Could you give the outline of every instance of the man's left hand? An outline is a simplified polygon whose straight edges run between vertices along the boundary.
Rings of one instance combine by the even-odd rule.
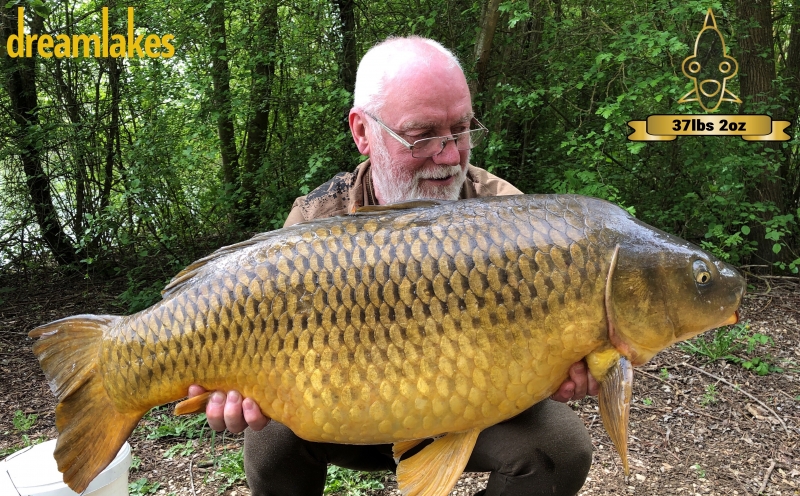
[[[572,400],[579,400],[583,398],[588,394],[593,396],[598,394],[599,387],[598,383],[593,376],[589,373],[587,365],[583,360],[570,365],[569,376],[561,385],[558,391],[550,397],[552,399],[561,402],[566,402]]]

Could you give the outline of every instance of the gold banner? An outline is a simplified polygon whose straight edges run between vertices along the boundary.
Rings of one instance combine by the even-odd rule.
[[[739,136],[748,141],[787,141],[792,138],[783,131],[790,125],[790,121],[773,121],[769,115],[650,115],[646,121],[629,121],[628,125],[635,131],[627,137],[632,141],[672,141],[678,136]]]

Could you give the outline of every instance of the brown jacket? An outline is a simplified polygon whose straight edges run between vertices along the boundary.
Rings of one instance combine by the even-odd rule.
[[[284,225],[286,227],[309,220],[347,214],[362,206],[377,204],[372,189],[369,159],[357,166],[354,171],[340,173],[305,196],[296,199]],[[522,194],[522,192],[509,183],[480,168],[468,165],[467,176],[460,194],[461,199]]]

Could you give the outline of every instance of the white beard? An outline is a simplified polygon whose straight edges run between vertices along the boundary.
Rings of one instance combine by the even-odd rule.
[[[466,177],[466,169],[458,165],[444,165],[438,166],[434,169],[425,169],[416,171],[411,179],[404,179],[397,172],[383,140],[380,132],[374,134],[377,139],[373,139],[371,149],[370,160],[372,167],[372,177],[374,188],[381,198],[381,203],[388,204],[404,201],[420,199],[431,199],[454,200],[459,199],[461,189]],[[421,186],[420,181],[424,179],[443,179],[452,176],[456,176],[451,184],[442,186]]]

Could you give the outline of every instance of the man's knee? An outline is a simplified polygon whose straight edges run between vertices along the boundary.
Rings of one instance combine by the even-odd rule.
[[[288,428],[277,422],[270,422],[265,428],[257,432],[247,429],[245,433],[244,465],[248,483],[254,496],[275,496],[321,494],[325,481],[327,463],[323,455],[316,450],[317,445],[299,438]]]
[[[467,470],[492,471],[486,495],[575,494],[584,483],[592,462],[592,446],[590,437],[581,420],[567,405],[546,400],[508,421],[489,428],[480,435]]]

